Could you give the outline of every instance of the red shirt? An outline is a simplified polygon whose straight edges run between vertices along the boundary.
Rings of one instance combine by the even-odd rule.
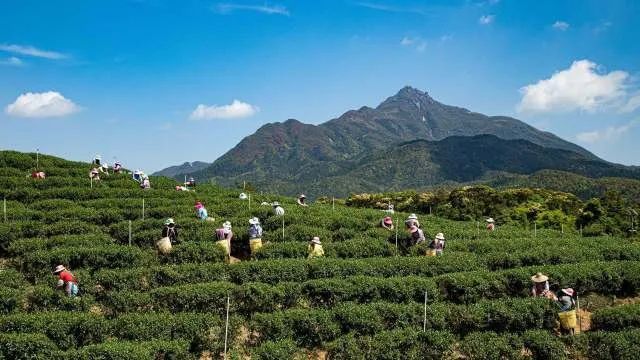
[[[65,282],[65,283],[70,282],[76,283],[76,281],[72,274],[69,271],[65,270],[59,273],[59,279]]]

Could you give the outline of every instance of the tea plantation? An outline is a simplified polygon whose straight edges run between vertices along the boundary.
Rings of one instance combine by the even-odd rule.
[[[443,231],[448,241],[442,257],[426,257],[422,248],[404,248],[405,231],[401,228],[397,247],[394,233],[377,227],[384,213],[378,210],[345,207],[341,201],[311,204],[307,209],[297,206],[294,199],[251,193],[250,200],[239,200],[240,191],[201,184],[192,192],[175,191],[175,181],[152,176],[150,190],[143,190],[126,174],[103,176],[101,182],[92,184],[87,176],[91,165],[40,155],[38,167],[48,175],[43,181],[24,177],[36,168],[36,154],[0,151],[0,198],[6,198],[6,216],[0,224],[0,359],[218,359],[224,357],[226,305],[229,298],[228,359],[522,359],[637,359],[640,352],[640,305],[633,301],[640,289],[640,245],[627,239],[607,237],[583,238],[578,234],[539,229],[535,232],[502,225],[490,233],[471,222],[459,222],[418,214],[427,237]],[[557,306],[549,300],[529,298],[530,276],[538,271],[549,275],[552,289],[571,287],[579,293],[582,306],[593,315],[577,336],[558,336]],[[155,248],[165,218],[175,218],[181,241],[169,255],[159,255]],[[57,281],[51,269],[62,263],[79,279],[80,297],[70,298],[54,287]],[[227,220],[232,222],[235,236],[231,253],[242,262],[226,264],[223,249],[214,244],[214,230]],[[263,249],[249,256],[248,218],[258,217],[264,226]],[[326,257],[307,260],[307,244],[312,236],[321,237]],[[194,201],[202,200],[215,222],[200,222],[194,217]],[[271,208],[260,203],[280,201],[287,212],[283,217],[275,216]],[[396,212],[393,217],[401,223],[409,214]]]

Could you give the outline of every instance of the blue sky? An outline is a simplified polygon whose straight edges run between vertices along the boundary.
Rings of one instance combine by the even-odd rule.
[[[607,160],[640,166],[640,40],[640,1],[524,1],[506,0],[416,1],[350,0],[320,1],[210,1],[188,0],[32,1],[24,0],[0,2],[0,148],[49,153],[77,160],[89,160],[96,152],[112,162],[115,157],[128,167],[154,171],[167,166],[194,160],[213,161],[263,124],[293,118],[317,124],[364,105],[374,106],[407,84],[428,92],[437,100],[487,114],[513,116],[583,146]]]

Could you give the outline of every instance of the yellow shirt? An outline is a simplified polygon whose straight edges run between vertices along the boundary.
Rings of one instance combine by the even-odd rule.
[[[313,245],[309,245],[308,247],[308,251],[309,253],[308,258],[311,258],[320,257],[324,256],[324,252],[322,246],[322,245],[315,244]]]

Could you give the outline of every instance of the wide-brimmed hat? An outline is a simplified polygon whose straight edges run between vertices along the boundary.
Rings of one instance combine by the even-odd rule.
[[[414,233],[418,231],[418,227],[414,225],[412,225],[409,229],[410,233]]]
[[[312,238],[311,243],[319,245],[321,245],[321,242],[319,237],[316,236]]]
[[[410,220],[417,220],[418,218],[416,214],[412,213],[412,215],[411,213],[407,219]]]
[[[303,199],[301,198],[306,198],[306,195],[304,194],[300,194],[298,198]]]
[[[57,265],[53,272],[55,274],[56,274],[62,271],[66,270],[66,268],[62,265]]]
[[[486,222],[489,223],[494,223],[495,221],[494,219],[490,217],[491,218],[486,219]]]
[[[435,238],[439,240],[445,240],[445,238],[443,234],[444,233],[440,233],[436,234]]]
[[[232,227],[232,225],[230,221],[225,221],[222,226],[224,227],[222,228],[226,228],[231,229]]]
[[[548,280],[548,277],[545,275],[541,273],[537,273],[537,274],[531,277],[531,279],[532,281],[537,283],[542,282],[544,282]]]
[[[280,203],[276,201],[272,203],[272,205],[273,207],[280,206]]]
[[[199,209],[197,208],[203,207],[203,204],[199,201],[197,201],[194,206],[194,208]]]
[[[260,223],[260,220],[256,217],[254,217],[249,219],[249,222],[251,225],[255,225]]]
[[[243,199],[247,199],[247,195],[243,192],[244,193],[240,193],[239,198],[245,200]]]
[[[391,217],[387,216],[388,217],[384,217],[383,222],[388,225],[394,224],[393,223],[393,221]]]
[[[164,223],[165,225],[174,224],[175,224],[174,219],[172,218],[168,218]]]
[[[571,288],[564,288],[566,289],[561,289],[562,292],[571,297],[575,296],[574,295],[574,290]]]

